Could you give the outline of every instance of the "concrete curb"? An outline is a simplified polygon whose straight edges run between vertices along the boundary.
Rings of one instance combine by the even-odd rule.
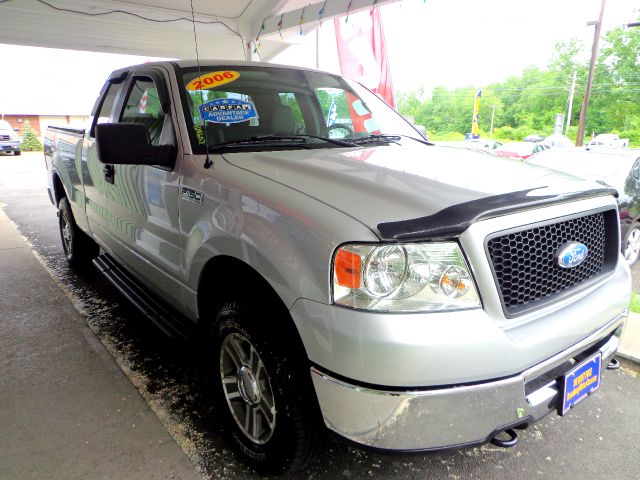
[[[17,230],[15,225],[0,208],[0,287],[3,297],[0,307],[0,367],[2,371],[0,394],[2,426],[4,435],[0,435],[0,479],[51,478],[97,478],[149,480],[177,478],[182,479],[202,479],[200,475],[134,386],[101,343]]]
[[[622,367],[640,373],[640,361],[637,359],[629,359],[627,358],[623,355],[617,354],[616,357],[619,361]]]
[[[617,357],[626,368],[640,369],[640,314],[632,312],[630,312],[621,338],[619,352],[618,350]]]

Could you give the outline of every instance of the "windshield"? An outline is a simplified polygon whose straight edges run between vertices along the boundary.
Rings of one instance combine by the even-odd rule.
[[[358,83],[341,77],[319,72],[282,68],[253,66],[221,67],[203,66],[199,69],[184,69],[182,77],[186,116],[195,151],[202,154],[208,145],[209,151],[226,146],[245,149],[271,148],[342,148],[358,145],[366,146],[400,140],[387,138],[373,138],[374,142],[361,142],[372,135],[398,135],[424,140],[408,122],[382,100]]]

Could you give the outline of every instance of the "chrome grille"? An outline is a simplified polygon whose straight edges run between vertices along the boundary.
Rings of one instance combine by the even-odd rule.
[[[573,288],[577,288],[585,282],[613,269],[617,261],[618,229],[615,209],[593,214],[504,234],[497,234],[487,241],[487,250],[506,314],[512,317],[550,302]],[[571,268],[560,268],[555,257],[560,247],[564,244],[572,241],[582,243],[587,246],[589,252],[586,260],[578,266]]]

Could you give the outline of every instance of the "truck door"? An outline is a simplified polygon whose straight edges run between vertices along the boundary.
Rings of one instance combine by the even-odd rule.
[[[85,208],[89,228],[95,237],[104,245],[108,238],[108,214],[106,198],[107,192],[112,186],[106,181],[104,170],[106,166],[99,161],[95,140],[95,126],[99,123],[113,122],[117,104],[126,76],[126,72],[122,72],[110,78],[103,88],[94,108],[93,112],[93,120],[83,139],[80,162],[80,172],[86,201]]]
[[[181,246],[178,219],[179,172],[174,168],[137,165],[111,165],[113,187],[109,192],[107,200],[110,218],[109,229],[111,252],[122,261],[131,272],[155,291],[159,292],[173,304],[181,304],[180,271]],[[174,124],[174,113],[164,111],[159,98],[158,88],[164,88],[165,79],[157,70],[141,69],[131,72],[125,88],[125,95],[118,112],[117,121],[123,123],[137,123],[147,126],[150,142],[154,145],[177,145]]]

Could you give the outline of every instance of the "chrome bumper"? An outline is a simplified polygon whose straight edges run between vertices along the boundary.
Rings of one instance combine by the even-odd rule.
[[[603,367],[607,365],[617,351],[623,326],[627,315],[625,311],[576,345],[517,375],[509,378],[470,385],[438,388],[416,391],[389,391],[372,389],[350,384],[332,377],[315,368],[310,370],[326,426],[335,433],[364,446],[393,450],[429,450],[488,442],[496,433],[514,425],[533,422],[557,409],[562,393],[557,378],[567,371],[579,356],[608,338],[598,349],[602,354]],[[561,372],[563,365],[570,365]]]

